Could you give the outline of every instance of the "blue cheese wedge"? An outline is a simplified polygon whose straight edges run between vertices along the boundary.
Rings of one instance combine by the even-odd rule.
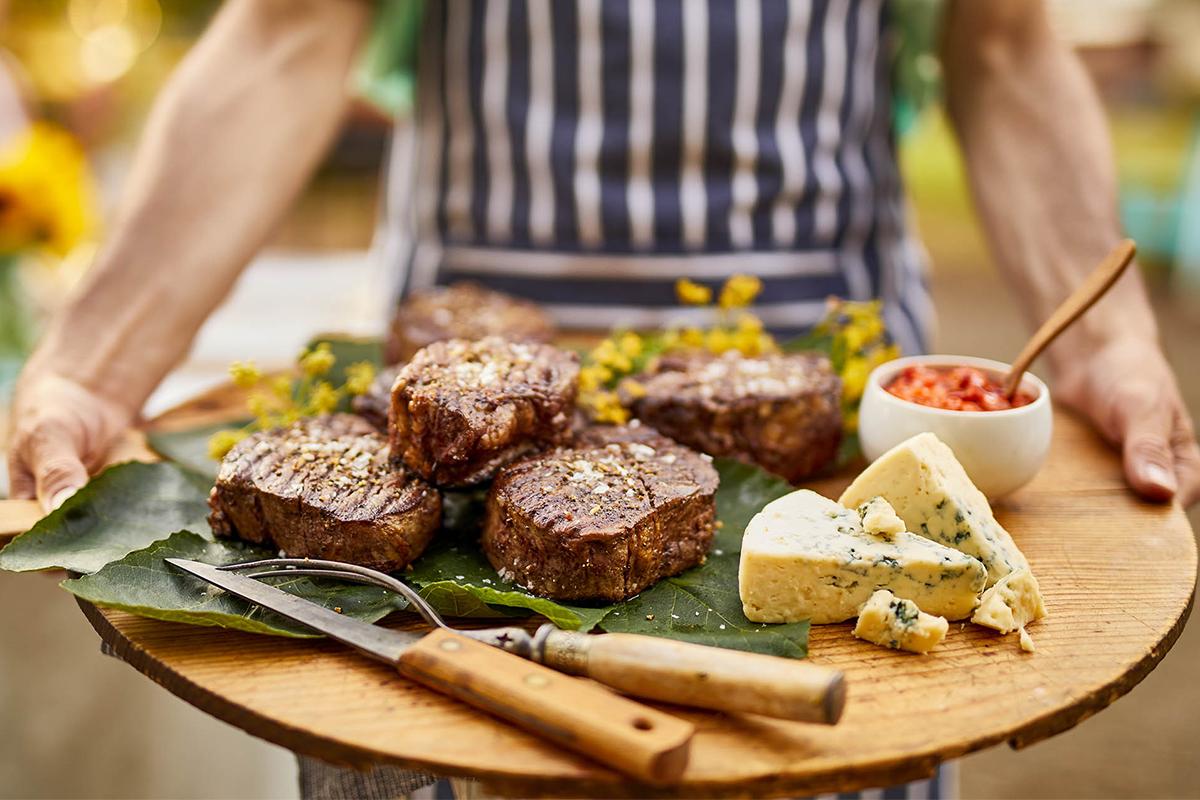
[[[1020,645],[1025,651],[1033,652],[1035,648],[1033,641],[1025,629],[1026,625],[1046,616],[1046,610],[1036,580],[1030,571],[1026,569],[1008,574],[985,592],[978,607],[972,617],[971,622],[994,629],[1003,633],[1020,632]]]
[[[875,592],[861,609],[853,632],[856,637],[881,646],[923,654],[927,653],[944,640],[949,624],[946,618],[926,613],[910,600],[897,597],[889,590],[880,590]]]
[[[930,613],[957,620],[970,616],[987,579],[983,564],[976,559],[925,538],[903,531],[885,537],[866,532],[858,509],[848,509],[812,491],[799,490],[771,502],[751,520],[744,535],[739,568],[739,591],[745,616],[755,622],[790,622],[809,620],[814,624],[835,623],[853,618],[876,590],[886,589],[911,600]]]
[[[988,572],[988,587],[1010,573],[1028,568],[1027,561],[1008,533],[996,520],[986,498],[973,484],[951,450],[932,433],[922,433],[899,444],[868,466],[845,491],[839,500],[842,505],[853,507],[879,496],[887,500],[905,524],[907,530],[960,551],[983,562]]]

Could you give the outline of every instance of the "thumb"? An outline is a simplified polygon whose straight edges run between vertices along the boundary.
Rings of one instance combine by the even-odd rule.
[[[1125,473],[1130,484],[1137,493],[1150,500],[1161,501],[1170,500],[1178,490],[1171,444],[1171,416],[1164,409],[1132,409],[1124,420],[1123,453]]]
[[[46,427],[39,431],[32,443],[30,465],[34,478],[37,497],[46,511],[52,511],[58,507],[88,481],[88,473],[80,458],[76,444],[67,431],[56,427]]]

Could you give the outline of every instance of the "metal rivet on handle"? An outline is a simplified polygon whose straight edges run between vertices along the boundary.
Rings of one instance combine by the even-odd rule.
[[[533,688],[543,688],[549,685],[550,681],[546,676],[536,673],[530,673],[525,676],[524,681],[525,684]]]
[[[461,644],[459,641],[452,639],[446,639],[439,644],[440,648],[446,651],[456,651],[461,650]]]

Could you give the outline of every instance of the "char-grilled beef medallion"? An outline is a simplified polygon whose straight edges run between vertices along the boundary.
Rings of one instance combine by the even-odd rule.
[[[645,436],[643,430],[636,439],[591,446],[562,448],[526,458],[501,470],[489,492],[482,543],[486,556],[502,576],[536,594],[562,600],[619,601],[633,596],[662,579],[703,562],[713,536],[718,475],[709,458],[660,436]]]
[[[841,382],[826,357],[813,353],[776,354],[748,357],[733,352],[718,356],[698,353],[665,356],[652,370],[636,377],[637,391],[622,390],[622,398],[635,416],[668,437],[713,456],[729,456],[758,465],[793,482],[815,474],[836,456],[842,433],[840,400]]]
[[[556,332],[556,327],[550,316],[536,304],[468,282],[414,292],[400,304],[391,323],[385,350],[385,361],[390,364],[406,362],[420,349],[435,342],[455,338],[475,340],[495,334],[517,341],[551,342]]]
[[[419,351],[401,370],[393,386],[388,428],[393,457],[399,457],[415,474],[440,486],[466,486],[490,480],[499,468],[525,454],[569,441],[578,385],[578,356],[549,345],[487,337],[474,341],[455,339],[433,344]]]
[[[363,418],[379,431],[386,433],[388,416],[391,398],[391,390],[400,369],[396,364],[380,370],[367,392],[353,398],[351,405],[354,412]]]
[[[238,443],[226,456],[209,499],[211,527],[218,536],[233,537],[284,551],[288,556],[338,560],[387,571],[401,570],[422,553],[441,524],[441,499],[437,490],[391,463],[386,438],[361,419],[348,413],[304,419],[288,427],[255,433]]]

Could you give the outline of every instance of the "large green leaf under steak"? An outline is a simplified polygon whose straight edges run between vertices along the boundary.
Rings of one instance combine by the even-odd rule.
[[[99,606],[117,609],[161,620],[229,628],[256,633],[296,637],[313,637],[312,631],[218,589],[195,577],[180,572],[163,561],[167,557],[183,558],[221,565],[272,556],[268,551],[233,542],[211,541],[189,531],[181,531],[109,564],[93,574],[62,582],[63,587],[80,598]],[[372,622],[405,605],[402,599],[381,588],[295,577],[271,580],[277,587],[352,617]]]
[[[210,482],[173,464],[129,462],[108,467],[61,506],[9,543],[0,553],[0,568],[12,571],[25,571],[58,568],[84,573],[95,572],[108,563],[147,546],[181,528],[208,532],[206,500]]]

